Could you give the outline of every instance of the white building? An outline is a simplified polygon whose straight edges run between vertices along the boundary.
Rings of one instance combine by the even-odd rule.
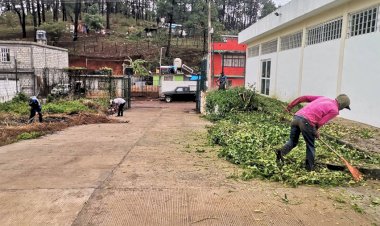
[[[239,42],[247,44],[246,85],[253,84],[259,92],[285,101],[289,101],[301,95],[324,95],[332,98],[341,93],[347,94],[351,100],[351,111],[344,110],[340,112],[342,117],[358,121],[380,127],[380,102],[378,98],[380,81],[380,0],[293,0],[281,8],[239,33]]]
[[[68,50],[61,48],[33,42],[17,41],[0,41],[0,102],[11,100],[18,92],[23,92],[29,95],[47,95],[52,87],[57,84],[67,83],[68,79],[67,73],[63,69],[68,67]]]

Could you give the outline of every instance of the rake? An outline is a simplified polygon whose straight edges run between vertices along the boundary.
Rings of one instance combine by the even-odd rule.
[[[341,155],[337,152],[330,146],[324,141],[322,139],[318,139],[325,145],[335,154],[342,160],[347,168],[350,172],[355,181],[359,181],[363,179],[363,177],[361,173],[360,173],[358,169],[353,166]]]

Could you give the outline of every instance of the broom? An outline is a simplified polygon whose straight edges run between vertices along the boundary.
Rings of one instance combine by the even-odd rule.
[[[341,155],[337,152],[330,146],[324,141],[322,139],[318,139],[325,145],[334,153],[342,160],[347,168],[350,172],[355,181],[357,181],[357,182],[363,179],[363,177],[361,173],[360,173],[358,169],[353,166]]]

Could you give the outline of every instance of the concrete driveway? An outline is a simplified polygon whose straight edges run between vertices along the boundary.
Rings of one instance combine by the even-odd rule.
[[[190,103],[136,102],[130,110],[126,111],[121,121],[129,120],[129,123],[89,125],[74,127],[39,139],[24,141],[0,147],[0,225],[319,225],[368,225],[379,222],[376,212],[365,214],[356,213],[349,203],[337,203],[334,198],[348,189],[323,189],[316,187],[285,188],[282,184],[258,181],[242,181],[236,178],[241,169],[217,157],[216,148],[206,146],[206,125],[210,124],[192,111],[196,104]],[[365,192],[362,187],[352,190],[356,193]],[[284,201],[285,193],[288,201]]]

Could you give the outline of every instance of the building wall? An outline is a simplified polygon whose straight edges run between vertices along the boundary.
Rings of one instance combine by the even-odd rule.
[[[337,95],[337,88],[339,60],[339,53],[340,51],[339,40],[336,40],[308,46],[304,49],[303,65],[302,70],[302,79],[300,93],[302,95],[321,95],[333,97]]]
[[[351,103],[352,112],[341,111],[343,117],[368,123],[380,127],[380,103],[378,95],[379,95],[380,75],[380,32],[365,35],[353,37],[346,40],[345,47],[345,52],[343,66],[343,73],[341,91],[350,95]]]
[[[270,95],[285,101],[290,101],[298,96],[307,94],[328,96],[332,98],[341,93],[350,95],[352,112],[346,110],[339,112],[343,117],[380,127],[380,107],[376,95],[377,86],[380,81],[380,66],[379,62],[380,50],[380,15],[378,15],[377,32],[351,37],[347,37],[349,22],[349,13],[380,5],[380,0],[363,0],[359,1],[349,0],[329,0],[323,1],[301,0],[294,0],[278,10],[283,13],[278,17],[271,15],[239,34],[239,40],[247,44],[248,48],[275,39],[279,40],[282,36],[303,30],[303,43],[301,47],[284,51],[278,49],[276,53],[262,55],[247,58],[246,65],[246,86],[256,82],[256,89],[260,89],[261,60],[270,58],[272,62],[271,90]],[[311,45],[306,45],[306,29],[313,26],[343,16],[342,38]],[[271,24],[270,18],[276,26],[270,27],[267,23]],[[291,10],[297,10],[296,14]],[[293,14],[293,18],[288,17]],[[306,4],[310,6],[305,8]]]
[[[15,41],[0,41],[0,47],[9,48],[10,52],[10,62],[0,63],[0,70],[2,73],[0,76],[0,80],[16,80],[16,76],[18,81],[17,83],[18,87],[12,87],[13,83],[6,82],[6,89],[10,91],[6,93],[7,97],[2,96],[2,99],[11,99],[15,96],[17,92],[23,92],[29,95],[46,94],[46,86],[56,84],[64,80],[68,82],[68,77],[64,74],[62,69],[68,67],[68,51],[65,49],[46,45],[38,44],[33,42]],[[50,81],[48,85],[46,81]]]
[[[301,48],[295,48],[297,49],[292,49],[284,51],[278,52],[277,69],[277,73],[275,73],[274,80],[275,92],[274,96],[281,100],[286,101],[294,98],[298,96],[298,85],[300,77],[299,74],[299,68],[301,56]],[[247,78],[248,80],[248,75]]]

